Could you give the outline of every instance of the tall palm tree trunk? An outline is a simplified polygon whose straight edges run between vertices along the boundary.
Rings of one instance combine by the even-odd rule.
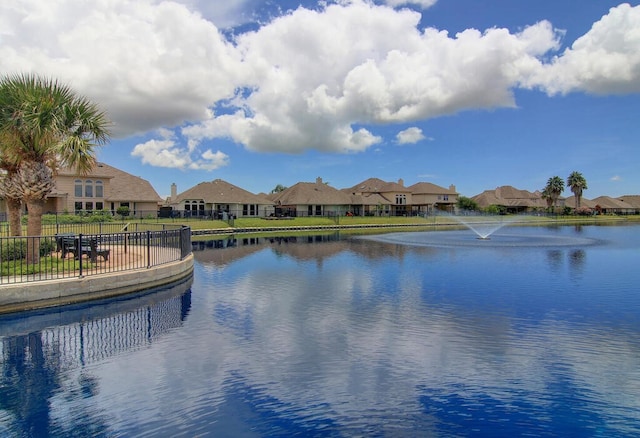
[[[20,199],[6,197],[6,202],[8,214],[9,228],[9,236],[22,236],[21,214],[22,202]]]
[[[47,196],[52,191],[55,186],[51,169],[45,163],[39,162],[25,162],[17,173],[23,192],[28,211],[27,235],[33,238],[27,244],[27,264],[35,264],[39,263],[40,238],[42,231],[42,216]]]
[[[26,258],[27,264],[38,264],[40,256],[40,243],[39,236],[41,236],[42,230],[42,223],[41,219],[45,203],[45,199],[28,199],[27,202],[28,215],[27,230],[27,234],[33,238],[28,240],[27,245]]]

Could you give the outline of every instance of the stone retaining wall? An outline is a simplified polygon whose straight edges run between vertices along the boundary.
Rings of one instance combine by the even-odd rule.
[[[86,301],[113,297],[143,290],[171,283],[191,275],[193,271],[193,254],[189,254],[185,259],[153,267],[78,278],[79,277],[5,285],[0,288],[0,314],[71,304]]]

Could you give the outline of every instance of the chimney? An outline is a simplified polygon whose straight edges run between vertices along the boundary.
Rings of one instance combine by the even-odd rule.
[[[322,183],[322,179],[321,177],[317,177],[316,179],[316,183],[317,185],[321,185]]]
[[[398,183],[399,185],[404,187],[404,182],[402,178],[401,177],[398,181]]]
[[[171,186],[171,190],[170,201],[173,202],[174,202],[177,197],[177,187],[176,183],[172,183]]]
[[[449,190],[453,192],[456,192],[456,188],[455,185],[451,184],[449,187]]]

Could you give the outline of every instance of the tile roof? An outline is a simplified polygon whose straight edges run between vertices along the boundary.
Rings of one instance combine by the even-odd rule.
[[[630,204],[622,200],[617,199],[606,196],[601,196],[591,200],[595,205],[603,208],[612,209],[626,209],[631,210],[635,208]]]
[[[546,201],[542,197],[540,192],[531,192],[524,190],[517,189],[511,186],[502,186],[492,190],[488,190],[471,198],[481,207],[486,207],[490,205],[499,205],[511,207],[547,207]]]
[[[362,182],[344,190],[357,194],[364,193],[387,193],[391,192],[404,193],[411,193],[410,189],[401,184],[393,182],[387,182],[377,178],[370,178]]]
[[[588,199],[584,197],[581,197],[580,202],[580,206],[582,207],[595,208],[596,204],[591,200]],[[571,196],[565,199],[565,206],[567,206],[573,208],[575,207],[575,196]]]
[[[640,195],[625,195],[617,198],[615,198],[626,203],[636,208],[640,208]]]
[[[377,193],[367,193],[369,194],[355,195],[351,195],[351,205],[368,205],[372,206],[383,205],[390,205],[391,203],[388,199]],[[347,188],[342,191],[348,190]]]
[[[200,183],[193,187],[177,195],[176,199],[171,202],[176,203],[186,200],[202,200],[207,203],[224,204],[222,203],[235,204],[248,204],[271,205],[272,201],[263,196],[256,195],[241,188],[220,179],[217,179],[212,181]]]
[[[450,188],[446,188],[427,182],[419,182],[408,187],[409,190],[414,194],[458,194],[455,190]]]
[[[322,182],[322,178],[318,178],[315,183],[305,182],[300,182],[292,186],[277,194],[273,199],[274,203],[280,205],[351,205],[351,196],[344,192],[334,188]]]

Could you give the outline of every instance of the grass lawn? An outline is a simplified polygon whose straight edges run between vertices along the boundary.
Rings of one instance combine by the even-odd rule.
[[[412,225],[419,227],[430,225],[458,225],[459,223],[453,216],[443,216],[415,217],[373,217],[369,216],[359,217],[354,216],[350,217],[342,216],[330,218],[324,217],[298,217],[287,219],[268,220],[263,218],[239,218],[230,222],[219,220],[188,218],[182,218],[168,219],[164,218],[150,219],[131,219],[124,222],[104,222],[105,227],[100,231],[95,230],[98,224],[77,224],[74,228],[75,233],[81,232],[89,234],[102,232],[109,233],[124,231],[123,225],[130,224],[138,224],[138,229],[145,224],[169,224],[190,226],[192,230],[211,230],[265,228],[319,227],[323,226],[332,227],[337,225],[346,227],[364,225],[387,227],[394,225],[405,227]],[[543,224],[548,223],[580,223],[584,224],[629,221],[640,221],[640,215],[616,216],[610,215],[588,216],[558,216],[554,217],[529,215],[515,216],[507,215],[505,216],[487,216],[472,217],[459,216],[456,218],[468,221],[488,221],[502,219],[519,223]],[[55,224],[43,225],[43,235],[52,235],[56,233]],[[2,236],[8,236],[8,227],[7,223],[2,223]]]

